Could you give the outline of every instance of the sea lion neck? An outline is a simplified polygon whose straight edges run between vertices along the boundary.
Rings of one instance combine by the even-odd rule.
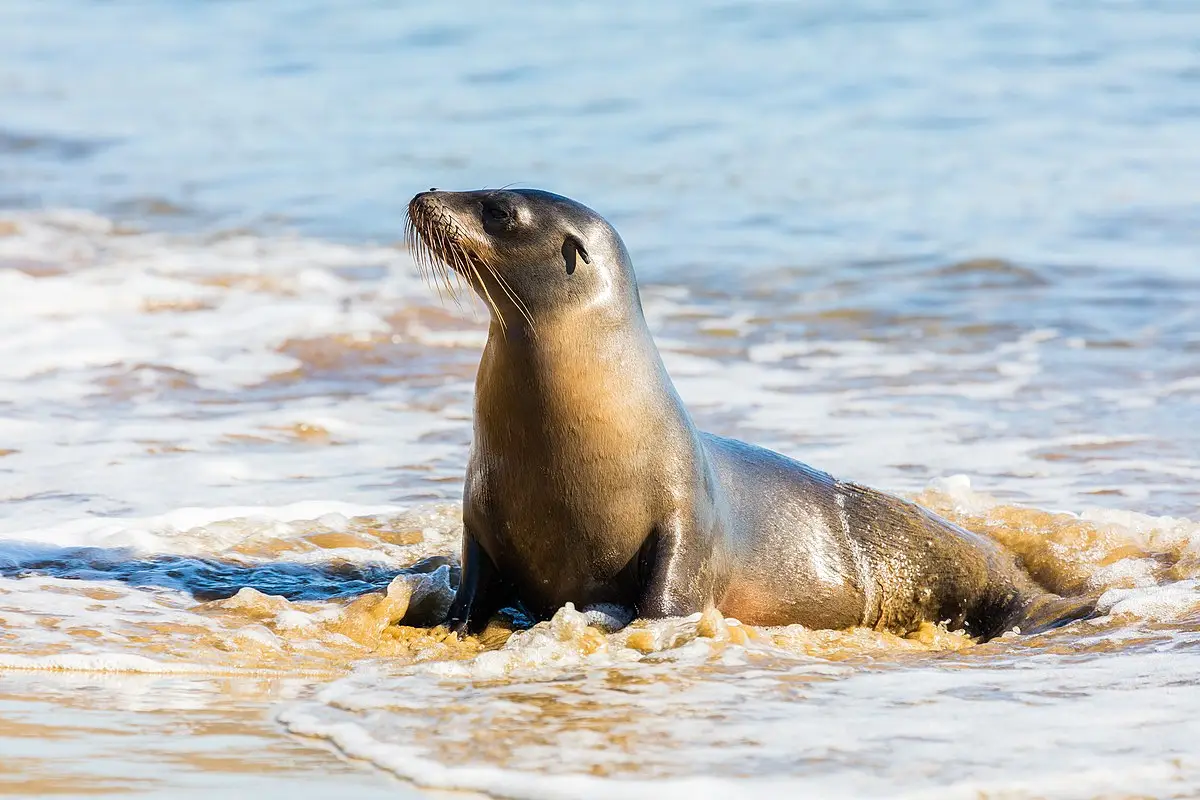
[[[659,353],[638,303],[615,307],[566,309],[559,313],[538,315],[531,322],[523,321],[503,323],[493,317],[490,324],[483,359],[503,362],[511,368],[535,371],[539,381],[553,382],[562,373],[569,374],[576,365],[597,361],[609,363],[619,358],[627,370],[651,369],[665,373]]]
[[[536,321],[536,327],[514,325],[502,326],[493,321],[479,367],[476,389],[477,422],[482,421],[480,411],[507,427],[513,418],[547,418],[542,414],[530,415],[528,408],[559,407],[559,412],[548,417],[563,420],[589,416],[584,410],[601,406],[621,406],[631,414],[638,409],[677,408],[681,413],[680,425],[687,418],[639,307],[633,305],[625,315],[602,316],[586,313],[561,315]],[[603,377],[619,373],[624,378],[618,385]],[[500,407],[508,410],[497,416]],[[656,411],[649,416],[661,417]],[[526,409],[518,415],[517,408]]]

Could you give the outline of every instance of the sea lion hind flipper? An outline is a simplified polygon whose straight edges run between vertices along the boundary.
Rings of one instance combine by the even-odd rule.
[[[1049,631],[1076,621],[1089,618],[1096,615],[1098,598],[1093,596],[1065,597],[1047,593],[1036,597],[1025,609],[1017,625],[1022,634],[1035,634]]]

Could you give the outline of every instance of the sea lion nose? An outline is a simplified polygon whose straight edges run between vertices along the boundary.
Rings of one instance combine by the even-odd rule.
[[[427,192],[420,192],[411,199],[408,205],[408,212],[410,217],[423,212],[430,212],[442,206],[442,202],[437,196],[437,189],[432,189]]]

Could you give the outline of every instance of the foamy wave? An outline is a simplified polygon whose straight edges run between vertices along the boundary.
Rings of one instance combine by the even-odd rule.
[[[698,619],[662,621],[632,631],[666,643],[666,650],[627,648],[628,639],[586,630],[579,613],[568,610],[500,648],[445,667],[420,663],[396,675],[375,665],[332,683],[311,700],[290,704],[278,716],[290,732],[326,740],[350,757],[363,759],[423,786],[480,791],[519,798],[784,795],[935,798],[1006,792],[1089,798],[1097,789],[1145,791],[1200,779],[1200,763],[1192,754],[1190,727],[1198,708],[1173,692],[1174,682],[1191,668],[1186,655],[1130,645],[1121,656],[1080,662],[1077,655],[1029,655],[1018,639],[990,644],[986,656],[962,650],[950,660],[907,659],[894,647],[881,662],[860,651],[837,662],[777,649],[778,634],[762,631],[744,647],[697,631]],[[1108,734],[1113,728],[1156,736],[1153,752],[1131,751]],[[966,740],[988,758],[944,763],[937,754]],[[1083,698],[1095,737],[1081,734],[1077,714],[1064,713],[1074,698]],[[818,632],[792,632],[815,645]]]
[[[373,737],[367,729],[352,723],[327,722],[315,715],[293,709],[282,713],[278,719],[294,734],[324,739],[352,758],[362,759],[422,786],[441,789],[479,791],[500,796],[557,800],[618,797],[652,800],[663,798],[722,798],[746,796],[768,796],[787,787],[779,782],[745,779],[738,781],[703,778],[684,778],[672,780],[607,780],[586,775],[547,775],[525,772],[499,767],[448,765],[429,757],[424,749],[380,740]]]
[[[289,538],[298,528],[287,523],[306,522],[313,524],[299,527],[311,529],[315,524],[332,531],[346,530],[354,517],[394,516],[404,511],[406,507],[394,505],[367,506],[335,501],[303,501],[281,506],[259,506],[200,508],[184,508],[146,518],[122,518],[116,517],[81,519],[54,526],[13,532],[10,541],[0,541],[0,559],[15,559],[35,545],[54,545],[66,547],[112,547],[127,548],[134,553],[218,554],[252,537],[268,536],[278,539]]]
[[[429,473],[429,464],[455,457],[459,449],[432,439],[460,422],[448,420],[446,410],[469,414],[470,377],[440,392],[453,400],[428,407],[430,391],[396,382],[340,376],[362,358],[378,363],[380,348],[391,348],[398,369],[435,339],[474,341],[478,323],[447,324],[406,252],[392,248],[338,245],[314,239],[244,235],[201,237],[127,231],[100,216],[72,212],[6,213],[0,240],[0,293],[7,305],[0,327],[0,400],[9,410],[0,421],[0,466],[10,478],[2,483],[0,531],[14,536],[35,530],[60,542],[83,535],[86,524],[71,522],[86,514],[121,518],[153,515],[171,507],[280,504],[322,496],[381,507],[390,500],[379,479],[399,467],[443,481],[446,472]],[[300,391],[290,388],[312,374],[330,374],[328,385],[310,382]],[[442,496],[441,484],[430,482],[423,494]],[[420,476],[406,483],[421,495]],[[153,547],[144,537],[129,546]]]
[[[385,290],[394,296],[418,290],[410,258],[392,249],[342,247],[312,240],[242,236],[205,242],[153,233],[122,233],[106,220],[89,214],[9,214],[15,231],[0,238],[0,258],[17,267],[0,271],[0,291],[10,303],[0,330],[4,333],[0,375],[14,381],[55,371],[78,372],[121,364],[176,370],[215,390],[253,385],[300,364],[276,351],[288,339],[335,334],[367,337],[390,329],[378,312],[355,304],[363,287],[336,274],[339,268],[379,265],[389,277]],[[84,375],[76,375],[75,392],[79,392]]]
[[[1142,622],[1184,621],[1200,609],[1200,522],[1179,518],[1091,508],[1079,512],[1051,511],[1005,504],[988,494],[974,490],[968,477],[960,475],[936,481],[917,500],[969,528],[995,539],[1017,554],[1038,581],[1060,594],[1089,594],[1098,598],[1098,609],[1103,613]]]
[[[1114,615],[1125,615],[1153,622],[1167,622],[1181,619],[1200,613],[1200,580],[1192,579],[1166,585],[1126,589],[1110,589],[1101,595],[1098,606],[1101,611]]]

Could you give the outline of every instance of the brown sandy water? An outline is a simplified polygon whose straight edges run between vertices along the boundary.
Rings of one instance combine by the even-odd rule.
[[[9,672],[0,681],[0,796],[109,797],[199,797],[222,791],[238,797],[257,792],[266,796],[327,797],[343,792],[347,783],[353,784],[356,796],[372,798],[416,795],[411,790],[382,776],[373,776],[334,753],[282,736],[264,708],[302,687],[290,679],[174,677],[113,673],[35,674]],[[154,704],[144,702],[146,697],[157,698]]]

